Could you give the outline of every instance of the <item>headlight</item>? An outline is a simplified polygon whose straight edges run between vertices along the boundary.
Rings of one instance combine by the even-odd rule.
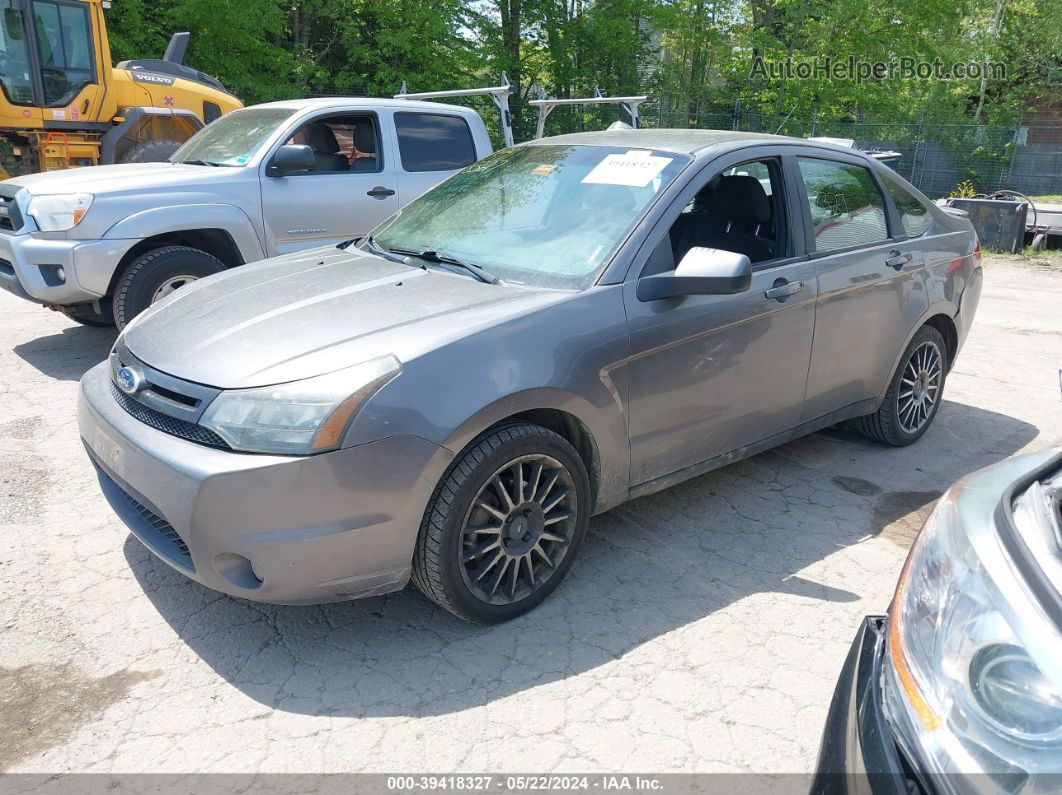
[[[958,511],[958,486],[943,497],[910,551],[890,613],[887,658],[883,680],[886,712],[897,731],[900,744],[932,774],[987,773],[998,785],[1057,770],[1062,752],[1062,679],[1058,678],[1060,636],[1027,590],[1001,545],[990,512],[983,519],[994,532],[981,532],[974,542]],[[943,776],[940,781],[950,783],[953,777]]]
[[[401,371],[401,365],[394,356],[386,356],[332,373],[300,381],[268,387],[224,391],[212,401],[198,423],[217,433],[234,449],[243,451],[295,455],[304,455],[328,451],[338,447],[351,420],[361,405]]]
[[[77,225],[88,211],[93,201],[93,195],[86,193],[72,194],[36,195],[30,198],[26,210],[27,214],[33,217],[39,229],[46,232],[66,231]]]

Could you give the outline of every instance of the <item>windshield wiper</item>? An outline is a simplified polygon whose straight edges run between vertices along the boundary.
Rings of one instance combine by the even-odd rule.
[[[400,255],[402,252],[397,253],[389,249],[385,248],[376,241],[372,235],[368,235],[363,238],[357,238],[338,244],[337,248],[344,249],[353,243],[359,240],[363,242],[369,251],[390,261],[402,264],[408,264],[406,257]]]
[[[472,275],[481,282],[492,284],[496,284],[501,280],[498,276],[478,265],[431,249],[416,253],[411,253],[409,255],[428,262],[439,263],[459,267]]]
[[[182,164],[219,167],[223,165],[221,163],[199,159],[191,159],[193,160],[177,161],[172,161]]]

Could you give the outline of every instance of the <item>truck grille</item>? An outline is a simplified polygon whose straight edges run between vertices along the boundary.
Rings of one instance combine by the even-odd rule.
[[[0,195],[0,231],[11,232],[17,231],[22,228],[24,222],[17,203],[14,198],[14,196]]]
[[[219,449],[231,450],[231,448],[221,437],[212,431],[199,425],[164,414],[142,404],[119,390],[113,382],[109,382],[110,391],[115,400],[125,411],[136,419],[162,432],[196,443]]]

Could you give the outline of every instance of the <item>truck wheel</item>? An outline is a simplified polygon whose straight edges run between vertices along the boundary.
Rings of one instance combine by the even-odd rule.
[[[122,163],[137,163],[164,162],[183,144],[179,142],[166,139],[161,139],[139,143],[127,151],[117,162]]]
[[[902,357],[881,405],[875,414],[858,418],[858,428],[866,436],[878,442],[894,446],[907,446],[920,438],[928,429],[940,407],[948,366],[945,340],[935,328],[924,326],[915,334]]]
[[[155,302],[167,296],[175,290],[194,280],[227,270],[225,265],[215,257],[201,250],[185,246],[167,246],[143,253],[130,263],[120,276],[114,291],[113,308],[114,321],[120,330],[134,317]]]
[[[590,489],[585,466],[575,449],[558,434],[531,423],[511,423],[484,434],[453,464],[436,489],[421,526],[413,557],[412,578],[418,589],[443,608],[468,621],[491,625],[514,618],[540,604],[561,582],[572,565],[586,532],[590,510]]]
[[[97,312],[90,303],[57,306],[58,311],[68,318],[82,325],[93,327],[110,327],[115,325],[112,308],[109,301],[101,300],[101,311]]]

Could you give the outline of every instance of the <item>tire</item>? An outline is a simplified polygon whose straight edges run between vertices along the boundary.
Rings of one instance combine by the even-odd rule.
[[[113,311],[115,324],[121,329],[134,317],[164,295],[159,292],[177,288],[186,282],[224,271],[226,267],[220,260],[201,250],[184,246],[167,246],[143,253],[128,265],[119,278],[114,290]]]
[[[115,323],[112,308],[109,301],[101,300],[101,312],[97,312],[91,304],[64,305],[57,307],[59,312],[68,318],[82,325],[90,327],[113,327]]]
[[[481,435],[451,466],[436,489],[421,526],[414,553],[412,581],[432,601],[462,619],[481,624],[495,624],[515,618],[540,604],[562,581],[572,565],[586,533],[590,510],[590,489],[586,469],[576,450],[558,434],[531,423],[510,423]],[[512,497],[523,495],[513,508],[503,497],[503,491]],[[497,533],[486,527],[496,522]]]
[[[916,333],[901,358],[882,403],[876,413],[858,418],[859,431],[872,440],[894,446],[907,446],[918,440],[928,429],[939,410],[949,365],[945,341],[937,330],[929,326],[923,326]],[[924,396],[920,401],[919,394]]]
[[[165,139],[147,141],[137,144],[128,150],[117,162],[122,163],[138,163],[161,162],[167,161],[172,154],[181,146],[181,142]]]

